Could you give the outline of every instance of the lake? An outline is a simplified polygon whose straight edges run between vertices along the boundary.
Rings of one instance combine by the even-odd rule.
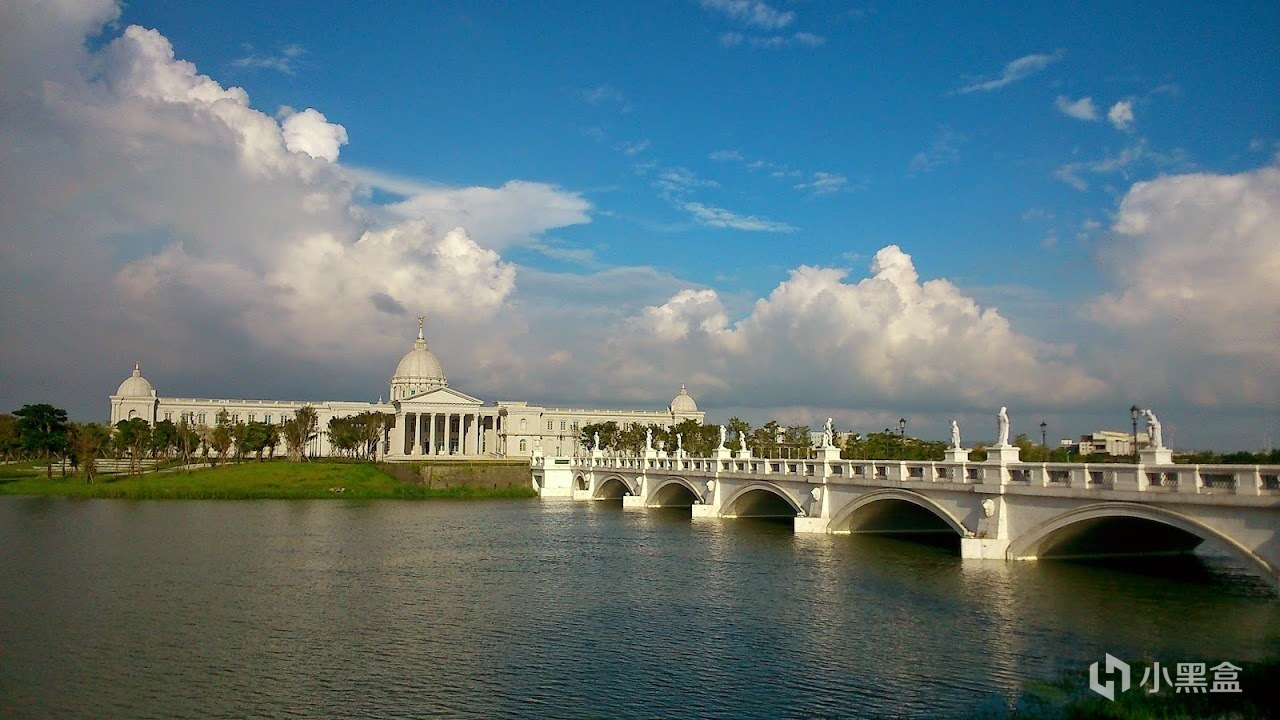
[[[962,561],[949,549],[882,537],[793,535],[789,525],[758,521],[690,521],[688,510],[627,512],[612,504],[522,501],[77,501],[55,498],[0,497],[0,716],[8,718],[149,717],[590,718],[970,717],[1015,703],[1023,683],[1083,670],[1104,654],[1163,661],[1263,659],[1280,655],[1280,603],[1266,585],[1226,559],[1179,559],[1110,565]]]

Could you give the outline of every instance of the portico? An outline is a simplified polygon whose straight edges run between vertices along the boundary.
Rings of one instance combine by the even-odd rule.
[[[501,420],[498,407],[485,407],[481,400],[449,388],[443,387],[410,399],[393,401],[396,412],[395,426],[392,431],[388,459],[406,459],[412,457],[471,456],[492,455],[499,451],[497,443]]]

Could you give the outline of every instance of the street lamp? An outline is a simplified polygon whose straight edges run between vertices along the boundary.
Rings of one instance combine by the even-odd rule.
[[[1133,459],[1136,465],[1138,459],[1137,420],[1138,422],[1139,409],[1135,403],[1130,409],[1132,422],[1133,454]]]
[[[900,453],[901,459],[905,460],[905,434],[906,422],[905,418],[900,418],[899,422],[900,440]]]
[[[1042,421],[1039,426],[1041,430],[1042,434],[1042,450],[1045,455],[1047,461],[1047,442],[1046,438],[1047,422]]]

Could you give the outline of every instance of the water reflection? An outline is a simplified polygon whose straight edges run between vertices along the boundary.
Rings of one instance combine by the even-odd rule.
[[[961,560],[954,550],[891,537],[794,535],[788,522],[691,520],[688,508],[624,512],[618,503],[142,502],[2,498],[0,507],[0,717],[196,716],[613,717],[940,717],[1011,702],[1022,682],[1082,669],[1103,653],[1176,661],[1201,658],[1247,660],[1280,653],[1280,603],[1243,569],[1208,559],[1123,566],[1045,561],[1017,563]]]

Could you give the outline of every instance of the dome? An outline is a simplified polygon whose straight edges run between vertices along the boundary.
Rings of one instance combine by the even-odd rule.
[[[670,405],[670,410],[673,414],[694,413],[698,411],[696,403],[692,397],[688,394],[684,385],[682,384],[680,389],[680,393],[673,399]]]
[[[409,397],[440,387],[448,386],[447,380],[441,365],[433,353],[428,350],[423,333],[422,324],[423,319],[419,317],[419,332],[413,347],[399,362],[391,380],[391,395],[393,400]]]
[[[150,398],[154,396],[155,392],[153,386],[144,378],[140,375],[140,366],[136,363],[131,376],[125,379],[118,388],[116,395],[122,397],[139,397]]]

